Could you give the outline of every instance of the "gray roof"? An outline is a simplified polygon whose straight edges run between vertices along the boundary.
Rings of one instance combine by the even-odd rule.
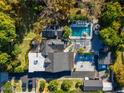
[[[95,77],[95,71],[74,71],[76,72],[71,72],[71,77],[74,78],[83,78],[88,77],[94,79]]]
[[[48,57],[50,61],[51,59],[51,63],[47,66],[49,67],[46,67],[46,71],[51,72],[57,72],[66,71],[70,71],[72,69],[73,65],[73,53],[69,52],[71,53],[67,52],[69,53],[61,52],[58,52],[54,53],[48,53]]]
[[[48,55],[48,53],[59,52],[63,50],[65,46],[64,44],[65,43],[58,39],[52,39],[50,40],[43,40],[41,46],[41,51],[43,55],[47,55],[46,54]]]
[[[107,65],[111,64],[112,61],[111,56],[111,52],[100,52],[99,55],[98,60],[99,64],[107,64]]]
[[[103,85],[101,80],[85,80],[84,82],[84,86],[88,86],[92,87],[96,86],[94,87],[98,86],[101,86],[102,88]]]
[[[58,26],[52,25],[54,26],[49,26],[44,29],[43,30],[41,33],[42,37],[51,38],[57,38],[55,37],[61,38],[63,33],[63,28]]]
[[[87,91],[98,90],[102,90],[103,86],[103,84],[101,80],[85,80],[84,83],[84,90]]]

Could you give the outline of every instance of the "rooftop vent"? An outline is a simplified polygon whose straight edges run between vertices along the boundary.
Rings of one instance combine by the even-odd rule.
[[[34,60],[34,65],[37,65],[38,64],[38,60]]]

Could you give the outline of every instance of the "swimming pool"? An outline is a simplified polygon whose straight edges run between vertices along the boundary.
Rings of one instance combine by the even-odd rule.
[[[72,31],[71,36],[80,36],[80,37],[84,34],[82,33],[87,33],[88,36],[90,36],[91,28],[90,30],[90,25],[87,27],[71,27]]]
[[[76,54],[75,59],[76,62],[83,61],[94,62],[94,55],[90,54],[92,55],[86,54]]]

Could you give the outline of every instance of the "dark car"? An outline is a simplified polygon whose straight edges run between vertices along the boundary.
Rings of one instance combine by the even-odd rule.
[[[26,83],[22,83],[22,89],[25,93],[26,89]]]
[[[33,83],[32,80],[29,80],[28,83],[28,91],[31,92],[33,87]]]

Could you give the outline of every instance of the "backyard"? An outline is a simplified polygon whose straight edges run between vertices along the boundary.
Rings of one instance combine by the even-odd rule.
[[[20,69],[17,71],[21,71],[20,72],[28,69],[28,60],[27,56],[28,58],[28,53],[30,48],[30,44],[32,40],[36,35],[35,33],[31,32],[30,32],[24,37],[23,41],[19,46],[20,50],[21,48],[21,52],[18,56],[18,60],[22,63],[21,64],[18,68],[15,69]]]

